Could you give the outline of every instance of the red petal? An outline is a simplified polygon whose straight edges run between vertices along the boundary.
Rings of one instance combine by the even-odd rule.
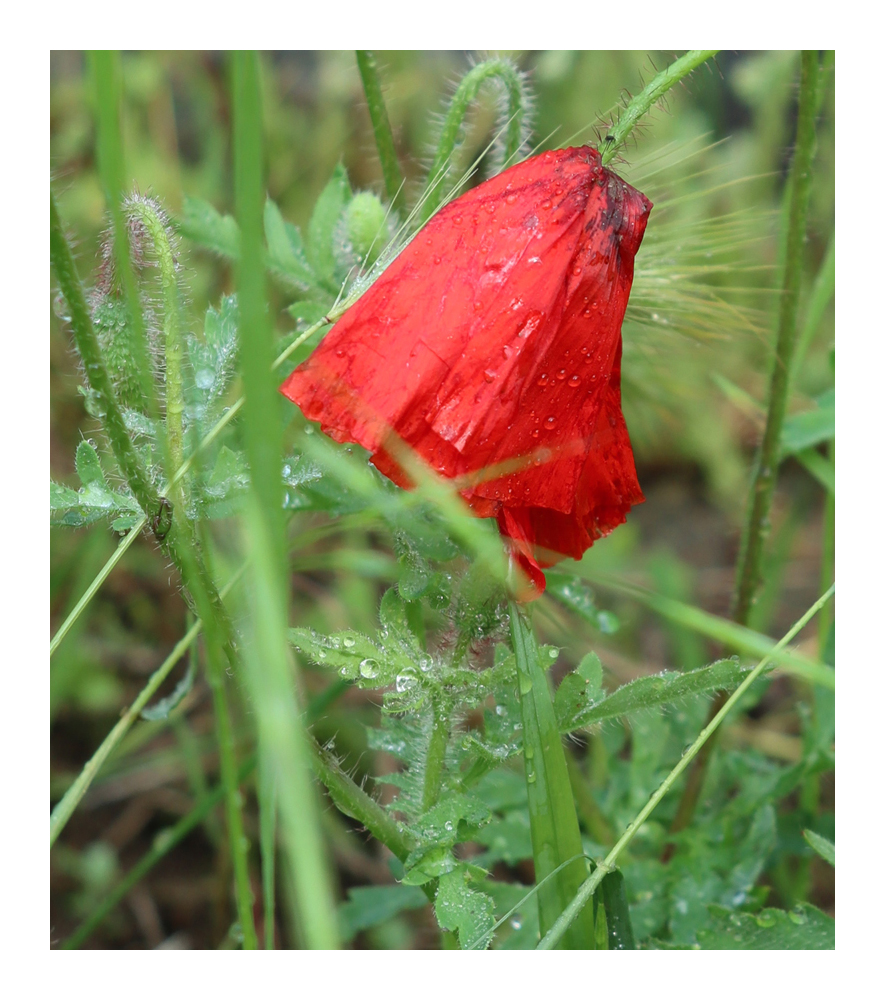
[[[290,376],[281,390],[338,441],[356,441],[372,452],[376,467],[402,486],[410,482],[385,446],[392,431],[444,477],[468,477],[461,492],[478,516],[496,516],[526,572],[544,589],[540,568],[568,555],[578,559],[593,541],[623,521],[631,505],[642,501],[620,403],[620,329],[632,281],[633,263],[651,206],[645,197],[600,165],[597,151],[587,147],[548,152],[511,168],[443,208],[334,327],[314,354]]]

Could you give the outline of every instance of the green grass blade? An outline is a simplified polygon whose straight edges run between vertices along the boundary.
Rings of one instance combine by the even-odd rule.
[[[533,629],[525,611],[514,602],[510,603],[511,634],[517,663],[519,694],[523,723],[523,740],[526,781],[536,881],[540,882],[566,860],[584,852],[563,747],[553,708],[546,672],[540,661]],[[579,858],[538,892],[541,932],[545,933],[551,928],[582,882],[587,870],[586,862]],[[563,945],[573,949],[593,949],[595,945],[593,910],[588,906],[569,930]]]
[[[252,484],[243,526],[251,557],[248,593],[249,619],[245,659],[258,730],[260,752],[277,780],[282,834],[293,882],[290,897],[307,947],[325,949],[337,947],[338,933],[330,878],[320,830],[318,804],[309,769],[306,740],[294,680],[294,667],[288,650],[287,619],[286,545],[282,513],[282,427],[276,381],[272,374],[273,354],[272,332],[268,323],[262,238],[265,194],[258,57],[253,53],[234,54],[234,146],[236,206],[243,251],[237,273],[243,384],[247,402],[244,408],[244,434]]]

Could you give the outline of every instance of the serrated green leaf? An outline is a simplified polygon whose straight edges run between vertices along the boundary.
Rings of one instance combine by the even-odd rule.
[[[278,207],[272,200],[268,199],[265,204],[264,217],[264,225],[268,251],[267,265],[274,274],[286,283],[302,291],[307,291],[317,284],[317,279],[306,259],[302,238],[298,228],[284,220]]]
[[[75,465],[77,473],[84,487],[92,485],[106,487],[106,482],[99,458],[94,448],[88,441],[82,440],[78,445],[75,457]]]
[[[339,907],[338,912],[342,941],[347,944],[358,932],[378,926],[404,911],[420,909],[429,902],[423,891],[419,887],[397,884],[349,888],[347,901]]]
[[[835,867],[835,848],[834,843],[822,836],[809,829],[803,830],[803,837],[816,853],[832,866]]]
[[[193,374],[193,381],[188,390],[186,416],[190,420],[200,423],[212,418],[226,386],[235,373],[235,366],[238,350],[238,310],[235,296],[226,296],[221,299],[217,310],[211,307],[207,311],[204,318],[203,341],[191,335],[187,339],[188,356]]]
[[[317,201],[309,223],[306,252],[313,271],[329,290],[337,291],[335,279],[335,260],[333,236],[336,226],[352,196],[352,192],[345,168],[339,163],[335,168],[329,181],[320,195]]]
[[[389,686],[397,682],[397,677],[403,675],[405,671],[415,671],[413,660],[400,652],[380,647],[361,633],[349,630],[326,636],[308,629],[296,628],[290,630],[290,642],[316,663],[334,669],[343,677],[356,681],[360,686],[374,688]]]
[[[744,668],[734,659],[720,660],[697,670],[680,673],[671,672],[640,678],[622,686],[610,695],[569,717],[557,714],[557,721],[561,731],[565,733],[578,728],[645,709],[655,708],[691,696],[714,693],[719,690],[728,690],[737,687],[749,672],[749,668]]]
[[[434,906],[439,925],[446,930],[457,932],[461,948],[484,948],[488,946],[494,924],[494,904],[488,895],[471,888],[468,873],[460,866],[454,870],[441,876]]]
[[[585,621],[604,634],[613,634],[621,627],[617,618],[612,612],[600,609],[596,605],[594,592],[580,577],[559,574],[547,573],[547,593],[555,598]]]
[[[198,245],[220,256],[233,260],[239,259],[240,240],[238,227],[233,217],[228,215],[222,215],[209,203],[200,199],[185,196],[181,215],[176,222],[179,232]]]
[[[80,495],[77,491],[56,483],[50,482],[50,511],[66,510],[78,507],[80,502]]]
[[[111,525],[112,529],[117,532],[124,533],[135,527],[141,520],[141,515],[127,514],[119,517],[114,520]]]
[[[766,909],[757,914],[736,913],[715,905],[709,907],[711,926],[698,931],[697,940],[702,950],[831,950],[835,948],[835,921],[811,904],[801,904],[792,912],[774,909]]]

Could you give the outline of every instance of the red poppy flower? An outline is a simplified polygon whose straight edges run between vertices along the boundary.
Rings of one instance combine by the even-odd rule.
[[[544,590],[543,568],[568,555],[578,560],[593,542],[624,521],[630,506],[643,501],[620,403],[621,326],[633,278],[633,264],[652,203],[602,165],[596,149],[580,147],[547,152],[524,161],[471,190],[439,211],[330,331],[316,351],[287,380],[280,390],[337,442],[357,442],[371,452],[374,465],[397,484],[409,488],[410,481],[391,453],[400,439],[441,476],[459,480],[459,490],[477,517],[495,517],[516,559],[534,584],[534,597]]]

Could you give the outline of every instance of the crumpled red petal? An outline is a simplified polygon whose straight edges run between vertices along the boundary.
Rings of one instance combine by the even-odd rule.
[[[288,377],[281,390],[333,439],[359,443],[371,452],[373,464],[402,487],[412,485],[392,454],[391,440],[402,440],[439,474],[465,482],[461,493],[478,516],[496,518],[517,562],[535,584],[533,597],[544,591],[543,568],[568,555],[578,560],[591,543],[624,521],[629,508],[642,500],[620,401],[621,326],[633,278],[633,261],[645,230],[651,202],[602,165],[597,150],[585,147],[547,152],[511,168],[443,207],[333,328],[310,358]]]

